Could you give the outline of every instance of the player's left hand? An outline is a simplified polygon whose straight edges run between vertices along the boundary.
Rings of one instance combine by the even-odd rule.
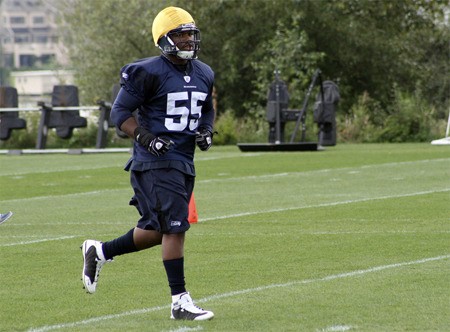
[[[196,133],[196,143],[199,148],[203,151],[207,151],[212,145],[212,143],[213,133],[210,131],[206,129],[200,129],[200,131]]]

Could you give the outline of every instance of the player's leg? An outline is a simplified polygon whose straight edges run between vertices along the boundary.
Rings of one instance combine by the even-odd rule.
[[[154,229],[155,224],[158,228],[157,213],[148,207],[156,205],[154,195],[152,195],[153,185],[151,179],[146,179],[144,175],[147,172],[131,172],[131,183],[135,192],[135,196],[131,199],[130,204],[135,206],[141,216],[137,226],[118,238],[103,243],[95,240],[86,240],[81,247],[84,261],[83,264],[82,277],[83,285],[87,292],[94,293],[98,282],[99,274],[104,264],[110,261],[116,256],[131,253],[162,244],[162,234],[158,231]]]
[[[213,318],[214,314],[195,305],[185,287],[184,260],[184,251],[185,233],[190,227],[188,220],[188,206],[194,185],[194,177],[188,176],[176,170],[170,170],[169,172],[165,171],[160,177],[158,195],[164,203],[160,206],[162,208],[159,220],[163,231],[162,246],[162,257],[168,280],[172,296],[171,315],[171,319],[198,320],[205,320]]]
[[[83,284],[87,292],[94,293],[98,282],[99,274],[104,264],[111,261],[114,257],[150,248],[161,244],[162,240],[162,234],[153,230],[145,230],[135,227],[125,234],[115,239],[103,243],[95,240],[86,240],[82,246],[82,251],[84,259],[84,263],[82,275]]]

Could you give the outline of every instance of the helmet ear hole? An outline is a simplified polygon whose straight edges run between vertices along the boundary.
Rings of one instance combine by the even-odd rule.
[[[200,31],[193,23],[182,25],[170,31],[158,40],[158,46],[161,51],[165,56],[170,55],[175,56],[180,59],[187,60],[197,59],[197,54],[200,49]],[[187,42],[192,46],[191,49],[187,50],[184,49],[183,45],[187,41],[179,42],[177,45],[174,41],[170,36],[176,34],[184,33],[188,32],[192,39]]]
[[[163,53],[167,54],[171,54],[174,52],[176,52],[176,46],[172,40],[168,35],[164,35],[166,36],[161,37],[158,42],[158,46]]]

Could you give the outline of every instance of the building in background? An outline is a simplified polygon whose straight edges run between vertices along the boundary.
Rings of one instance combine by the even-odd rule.
[[[65,68],[68,64],[67,51],[63,44],[59,34],[56,21],[57,11],[50,0],[0,0],[0,85],[11,85],[17,88],[19,94],[32,95],[47,94],[51,92],[53,83],[59,83],[58,79],[61,75],[58,71],[54,73],[47,71],[52,68]],[[73,80],[71,73],[64,72],[64,84],[70,84]],[[40,69],[46,71],[40,73]]]

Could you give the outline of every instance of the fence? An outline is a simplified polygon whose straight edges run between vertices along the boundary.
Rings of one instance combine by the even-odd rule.
[[[6,86],[0,87],[0,140],[9,140],[12,130],[25,129],[27,124],[24,119],[19,118],[19,112],[41,112],[35,148],[39,150],[46,149],[47,138],[49,129],[55,129],[58,137],[65,139],[71,138],[74,128],[80,128],[87,127],[87,119],[80,116],[79,111],[96,111],[100,112],[99,117],[96,144],[96,149],[105,149],[107,144],[107,136],[109,128],[114,128],[114,124],[110,121],[110,115],[112,103],[117,95],[120,86],[114,85],[112,93],[112,102],[102,101],[98,101],[97,105],[87,106],[79,106],[78,89],[75,85],[57,85],[53,87],[51,106],[43,102],[38,102],[37,107],[32,107],[22,108],[18,107],[18,94],[15,88]],[[116,130],[117,134],[122,138],[128,137],[123,132]]]

